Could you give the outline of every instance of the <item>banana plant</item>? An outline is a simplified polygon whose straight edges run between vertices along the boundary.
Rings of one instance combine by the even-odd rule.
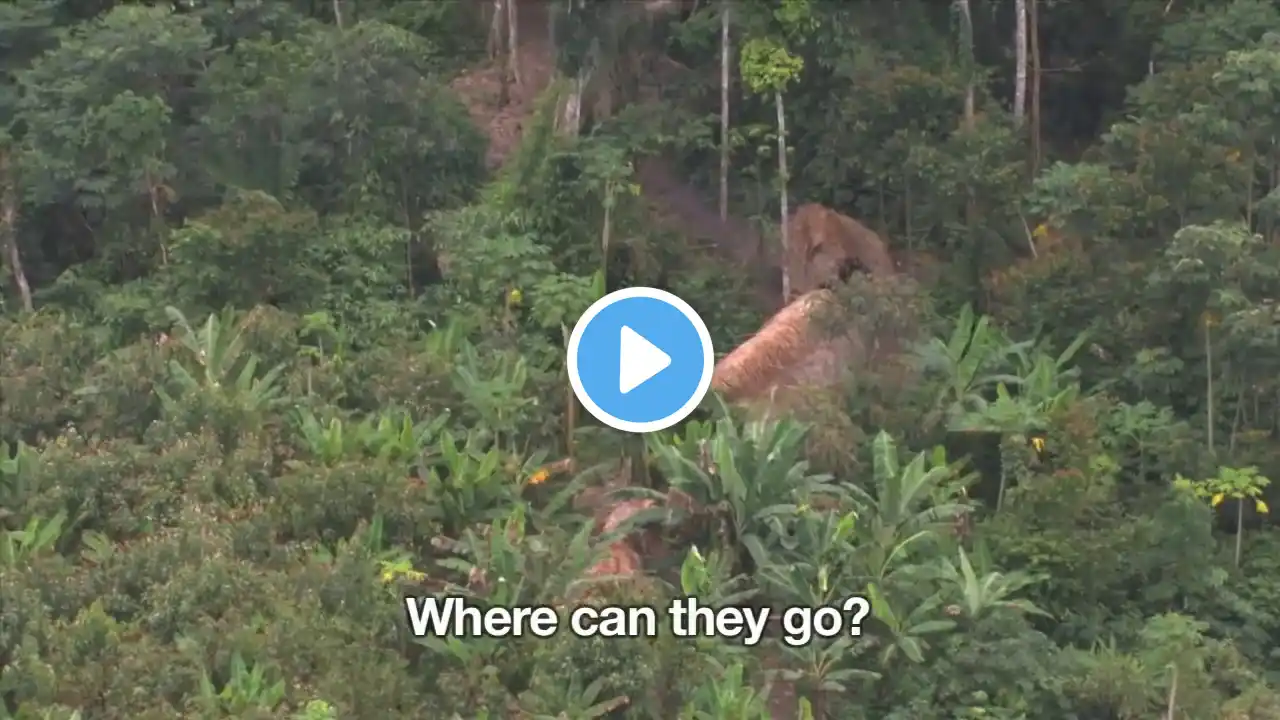
[[[970,509],[968,504],[959,500],[963,486],[955,468],[947,464],[944,456],[936,451],[932,458],[920,452],[905,467],[899,464],[897,445],[890,435],[881,431],[873,442],[873,492],[854,486],[848,487],[857,507],[857,549],[864,572],[873,580],[884,583],[901,567],[907,567],[914,545],[932,540],[949,531],[956,519]]]
[[[174,413],[180,410],[179,398],[186,395],[207,394],[221,398],[249,412],[263,411],[279,403],[284,391],[279,379],[285,367],[278,366],[258,375],[259,359],[244,349],[243,327],[237,327],[234,313],[228,309],[220,315],[210,314],[198,332],[179,309],[169,306],[164,310],[176,326],[179,344],[188,351],[185,362],[177,358],[170,359],[168,367],[170,378],[178,387],[178,398],[161,388],[155,390],[167,412]]]
[[[969,412],[963,417],[955,420],[953,429],[965,432],[987,432],[1010,437],[1020,442],[1027,433],[1047,430],[1048,418],[1042,407],[1021,397],[1013,397],[1003,383],[997,386],[996,401]],[[1010,481],[1010,463],[1001,446],[999,484],[995,506],[997,513],[1003,506],[1003,501]],[[1058,398],[1066,397],[1065,393]]]
[[[447,588],[449,594],[463,594],[482,598],[487,604],[503,607],[556,604],[574,593],[589,568],[608,553],[603,543],[593,541],[594,524],[586,521],[574,534],[566,536],[526,534],[528,509],[520,503],[505,516],[477,529],[467,529],[459,541],[448,543],[453,555],[438,561],[439,566],[469,580],[467,584],[455,583]],[[470,581],[482,579],[478,584]]]
[[[1022,379],[1008,372],[1012,363],[1023,356],[1032,345],[1027,341],[1012,343],[996,328],[991,325],[989,317],[976,315],[971,306],[965,305],[947,338],[935,337],[917,350],[917,358],[925,372],[942,377],[944,381],[938,392],[927,424],[932,425],[940,420],[948,421],[983,406],[985,390],[1001,383],[1012,386]]]
[[[468,343],[467,338],[475,323],[469,319],[454,314],[442,325],[437,325],[433,322],[433,329],[426,337],[423,349],[428,356],[447,363],[452,363],[462,348]]]
[[[951,428],[961,430],[989,430],[995,432],[1025,432],[1032,429],[1042,429],[1049,416],[1076,401],[1080,397],[1079,369],[1068,365],[1086,341],[1088,335],[1081,333],[1060,355],[1054,356],[1040,350],[1015,353],[1016,369],[1012,383],[1002,380],[995,383],[996,401],[989,403],[984,400],[976,400],[952,413]],[[1009,387],[1017,387],[1016,397],[1009,391]]]
[[[489,357],[483,356],[471,343],[463,343],[455,361],[452,379],[454,389],[465,399],[467,407],[479,415],[482,425],[493,434],[495,443],[509,452],[518,452],[515,442],[523,416],[540,403],[537,395],[528,391],[529,367],[523,355],[507,353]]]
[[[720,720],[725,717],[737,720],[768,720],[773,717],[768,706],[768,690],[758,690],[747,681],[743,664],[736,663],[726,668],[718,668],[710,674],[711,680],[699,685],[692,697],[684,706],[679,715],[680,720]]]
[[[913,663],[924,662],[924,650],[928,647],[927,636],[944,633],[955,629],[956,624],[952,619],[940,618],[942,602],[941,596],[936,593],[924,598],[905,614],[899,612],[891,599],[876,582],[867,584],[866,597],[872,608],[872,616],[876,621],[875,626],[886,639],[877,657],[882,668],[888,668],[900,654]]]
[[[311,561],[319,565],[331,566],[345,556],[353,555],[369,562],[371,567],[376,567],[383,583],[390,584],[402,579],[419,582],[425,579],[425,574],[415,569],[412,555],[400,548],[388,546],[386,540],[385,521],[381,515],[376,515],[366,523],[362,522],[350,537],[338,539],[332,547],[322,544],[314,548],[310,555]]]
[[[971,621],[976,621],[993,610],[1000,609],[1012,610],[1020,613],[1050,617],[1049,613],[1042,610],[1029,601],[1015,596],[1022,589],[1040,581],[1038,577],[1020,572],[1004,573],[993,571],[979,573],[986,568],[975,569],[968,555],[963,548],[958,548],[958,561],[944,560],[939,566],[938,577],[958,595],[961,601],[959,607],[961,614]]]
[[[859,588],[861,579],[856,560],[856,512],[817,511],[802,507],[790,533],[781,534],[783,550],[776,561],[761,570],[761,580],[781,605],[788,607],[810,607],[837,606]],[[857,643],[851,635],[845,635],[830,641],[819,639],[796,648],[784,643],[779,646],[786,659],[786,670],[779,671],[779,676],[798,685],[815,698],[845,692],[854,682],[875,679],[877,674],[852,666],[858,652]]]
[[[354,443],[342,420],[335,417],[324,423],[309,409],[299,408],[293,414],[295,425],[311,455],[323,464],[331,467],[351,456]]]
[[[1005,384],[996,385],[996,399],[989,403],[984,401],[973,408],[953,418],[949,429],[960,432],[988,432],[1002,434],[1022,434],[1035,430],[1045,430],[1048,418],[1041,408],[1019,396],[1014,398]]]
[[[794,518],[799,508],[820,497],[840,498],[844,493],[828,474],[812,473],[803,453],[807,427],[788,418],[778,421],[754,421],[741,425],[728,415],[715,422],[715,432],[707,439],[670,443],[654,437],[645,438],[649,455],[671,487],[692,497],[695,517],[709,522],[711,531],[717,535],[723,547],[733,548],[741,568],[749,561],[756,569],[768,566],[773,553],[781,547],[778,526]]]
[[[411,417],[402,413],[388,413],[366,418],[353,426],[335,417],[324,423],[308,408],[298,408],[294,414],[294,423],[311,453],[325,465],[331,466],[345,460],[366,459],[405,465],[420,461],[434,443],[449,418],[448,412],[428,422],[414,423]]]
[[[712,551],[704,556],[696,546],[689,549],[681,566],[679,576],[680,588],[686,597],[697,597],[702,604],[716,607],[739,606],[757,594],[758,590],[750,586],[749,578],[744,575],[733,575],[731,564],[720,552]]]
[[[229,680],[221,689],[216,688],[208,673],[201,678],[199,693],[195,701],[207,713],[219,715],[227,713],[233,716],[242,716],[258,711],[273,711],[284,701],[286,690],[284,680],[270,680],[265,667],[259,664],[249,665],[237,651],[231,659]]]
[[[540,457],[529,458],[519,468],[509,468],[507,455],[487,441],[479,432],[472,431],[460,442],[449,431],[442,431],[434,451],[418,471],[434,498],[447,535],[454,536],[462,530],[478,523],[485,524],[505,515],[513,505],[521,503],[519,496],[521,487],[515,476],[528,477],[540,466]]]
[[[436,544],[452,554],[436,563],[465,581],[448,584],[439,596],[464,596],[477,599],[481,605],[508,607],[520,606],[559,605],[574,594],[586,571],[607,553],[605,544],[593,542],[594,524],[586,521],[572,536],[528,534],[527,507],[518,503],[506,516],[478,529],[467,529],[459,541],[440,539]],[[519,654],[522,650],[499,638],[421,637],[411,639],[457,664],[470,684],[478,688],[490,667],[503,666],[515,677],[531,675],[535,668],[532,659]]]
[[[47,521],[38,517],[31,517],[23,529],[4,532],[0,537],[0,567],[13,569],[23,566],[40,553],[52,551],[62,537],[65,527],[67,516],[66,511],[59,511],[55,516]]]
[[[679,578],[680,589],[685,597],[697,597],[700,603],[713,607],[742,606],[759,593],[758,589],[753,587],[748,576],[734,573],[734,559],[714,550],[704,556],[696,546],[688,551],[681,566]],[[724,643],[713,637],[694,636],[691,640],[701,659],[716,666],[750,652],[750,648],[736,643]]]
[[[302,326],[297,333],[300,341],[299,354],[310,359],[306,367],[306,395],[313,395],[313,374],[315,366],[331,363],[335,366],[341,365],[343,360],[343,349],[349,346],[350,340],[347,333],[337,325],[330,313],[322,311],[302,315]]]
[[[595,720],[609,716],[616,711],[632,703],[632,699],[624,696],[618,696],[601,701],[600,698],[606,678],[599,678],[584,687],[580,678],[574,675],[568,685],[563,687],[545,684],[539,687],[534,696],[525,700],[540,708],[549,707],[559,708],[554,714],[543,712],[534,712],[528,713],[529,720]]]
[[[4,442],[0,442],[0,525],[11,512],[10,508],[17,508],[23,506],[27,500],[36,495],[39,490],[34,467],[39,458],[38,452],[19,440],[15,448]]]
[[[785,529],[779,528],[778,538],[781,549],[774,562],[760,569],[760,581],[778,601],[788,606],[820,607],[834,603],[859,587],[861,576],[856,561],[855,529],[856,513],[816,512],[810,509],[801,509],[795,522]]]
[[[383,462],[405,464],[419,461],[448,422],[450,415],[446,412],[430,421],[416,424],[408,414],[383,414],[377,417],[376,424],[372,418],[367,418],[358,425],[356,437],[365,456]]]
[[[988,404],[985,399],[975,401],[953,413],[949,429],[967,432],[989,432],[1013,436],[1017,439],[1031,432],[1047,430],[1052,415],[1075,402],[1080,397],[1079,368],[1069,367],[1069,363],[1088,338],[1083,332],[1059,355],[1053,356],[1041,351],[1017,354],[1017,395],[1012,394],[1004,382],[996,383],[996,399]],[[995,510],[1000,511],[1009,483],[1009,469],[1002,451],[1000,479]]]
[[[1075,401],[1080,395],[1079,368],[1069,364],[1088,339],[1087,333],[1080,333],[1066,349],[1056,356],[1051,355],[1038,349],[1033,353],[1019,355],[1019,397],[1045,415],[1051,414]]]
[[[787,659],[787,668],[776,671],[776,676],[787,682],[793,683],[808,697],[821,704],[829,696],[843,695],[854,689],[854,682],[876,681],[882,676],[878,673],[854,666],[852,662],[859,653],[862,640],[843,634],[831,641],[816,640],[799,647],[791,647],[784,643],[780,647]]]

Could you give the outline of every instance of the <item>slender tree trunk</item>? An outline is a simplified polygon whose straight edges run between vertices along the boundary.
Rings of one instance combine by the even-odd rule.
[[[145,176],[152,215],[151,220],[151,225],[156,237],[157,243],[161,258],[161,265],[167,267],[168,256],[163,212],[161,208],[159,196],[161,191],[158,185],[153,182],[149,172]]]
[[[495,59],[499,57],[503,48],[503,26],[506,14],[503,0],[493,0],[491,8],[491,16],[486,48],[489,59]]]
[[[504,33],[504,27],[508,18],[508,0],[493,0],[492,13],[487,43],[487,52],[491,60],[498,60],[505,52],[514,53],[512,49],[506,47],[509,41],[511,29]],[[510,101],[511,69],[511,59],[508,55],[507,64],[499,74],[500,82],[498,103],[500,107],[506,107]]]
[[[342,10],[342,0],[332,0],[332,8],[336,25],[339,30],[343,30],[344,24]]]
[[[1031,170],[1033,174],[1037,173],[1042,160],[1041,121],[1041,83],[1042,79],[1038,16],[1039,0],[1028,0],[1029,42],[1031,73],[1031,93],[1029,113],[1030,117],[1032,150],[1031,159]]]
[[[558,110],[556,118],[556,131],[569,136],[576,136],[580,134],[583,98],[593,70],[594,57],[588,57],[582,60],[574,75],[569,81],[569,89]],[[565,21],[572,24],[575,11],[582,9],[582,0],[565,0]]]
[[[557,44],[558,40],[557,26],[558,22],[557,14],[560,12],[561,0],[548,0],[546,4],[547,12],[547,22],[546,35],[549,47],[553,53],[553,56],[558,53],[559,49]]]
[[[975,63],[973,37],[973,25],[969,0],[956,0],[961,14],[962,21],[961,34],[961,50],[964,55],[967,68],[967,74],[963,114],[963,126],[965,130],[973,130],[976,117],[975,81],[973,77],[975,70]]]
[[[600,272],[606,283],[605,292],[610,292],[607,286],[612,233],[612,210],[614,202],[613,193],[613,185],[612,181],[605,181],[605,197],[603,219],[601,233],[602,262]]]
[[[1242,545],[1244,528],[1243,527],[1243,521],[1245,501],[1245,496],[1241,496],[1237,501],[1237,529],[1235,541],[1234,556],[1234,563],[1235,567],[1239,568],[1242,554]]]
[[[787,149],[786,136],[785,110],[782,92],[778,89],[775,93],[775,101],[778,130],[778,151],[780,194],[781,248],[783,258],[790,258],[789,250],[790,242],[788,224],[789,214]],[[789,301],[791,296],[791,283],[790,270],[784,261],[782,276],[782,293],[784,303]]]
[[[1175,715],[1177,707],[1176,701],[1177,697],[1178,679],[1177,666],[1175,665],[1171,668],[1172,672],[1171,683],[1167,699],[1167,708],[1164,720],[1176,720]]]
[[[18,201],[16,181],[10,173],[8,153],[0,150],[0,245],[5,251],[6,263],[9,267],[13,282],[17,290],[24,310],[31,313],[34,309],[32,293],[22,264],[17,235]]]
[[[1212,330],[1211,320],[1207,315],[1204,319],[1205,339],[1204,343],[1206,378],[1206,424],[1207,444],[1210,455],[1216,455],[1215,434],[1215,419],[1216,413],[1215,402]]]
[[[730,67],[730,5],[728,0],[723,0],[721,14],[721,114],[720,123],[721,135],[719,185],[719,211],[722,222],[728,220],[728,178],[730,162],[729,113]]]
[[[1162,19],[1166,19],[1174,6],[1175,0],[1168,0],[1163,10]],[[1155,74],[1154,58],[1154,54],[1149,58],[1148,69],[1148,76]]]
[[[557,115],[556,124],[557,131],[571,137],[575,137],[580,134],[583,97],[589,78],[587,69],[584,67],[578,71],[577,75],[569,80],[566,96],[561,102],[560,109]]]
[[[572,468],[576,467],[576,445],[575,441],[577,422],[578,403],[566,366],[565,387],[566,410],[565,415],[565,441],[567,453],[568,466]],[[565,351],[568,351],[571,334],[570,329],[562,325],[562,337]]]
[[[962,121],[962,131],[967,134],[976,131],[976,60],[974,48],[974,32],[971,9],[969,0],[957,0],[961,16],[961,49],[966,65],[966,85]],[[967,182],[965,189],[964,223],[967,243],[967,252],[971,268],[973,287],[978,288],[983,287],[982,279],[985,251],[978,232],[979,213],[978,203],[973,182]],[[986,298],[981,290],[975,290],[973,304],[981,311],[986,306]]]
[[[1015,53],[1016,57],[1015,80],[1015,95],[1013,111],[1013,117],[1016,124],[1021,125],[1024,120],[1026,110],[1028,49],[1027,44],[1027,0],[1015,0]]]
[[[518,49],[519,45],[518,26],[518,12],[516,0],[506,0],[507,18],[507,34],[508,70],[513,84],[517,86],[521,85]]]

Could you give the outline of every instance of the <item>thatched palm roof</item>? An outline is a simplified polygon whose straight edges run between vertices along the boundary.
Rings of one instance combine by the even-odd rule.
[[[826,337],[814,318],[824,310],[829,311],[838,307],[832,291],[822,289],[806,293],[779,311],[753,336],[720,360],[715,367],[712,388],[731,402],[765,396],[775,388],[789,385],[810,384],[826,385],[838,380],[840,360],[858,345],[852,336]]]
[[[799,207],[788,220],[789,240],[787,263],[791,277],[792,291],[797,296],[848,277],[849,270],[854,268],[873,277],[889,277],[895,275],[895,263],[886,243],[878,234],[852,217],[816,203],[809,203]]]

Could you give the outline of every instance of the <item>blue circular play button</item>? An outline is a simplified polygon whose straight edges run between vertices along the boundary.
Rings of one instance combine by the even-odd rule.
[[[591,305],[578,321],[568,343],[568,369],[570,381],[577,398],[591,414],[607,426],[626,432],[643,433],[666,429],[686,418],[699,404],[711,385],[715,357],[708,328],[693,308],[671,293],[647,287],[633,287],[612,292]]]

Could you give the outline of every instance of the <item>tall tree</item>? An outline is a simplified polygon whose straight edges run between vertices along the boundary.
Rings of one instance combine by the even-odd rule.
[[[1026,107],[1028,50],[1027,41],[1027,27],[1028,21],[1027,0],[1015,0],[1015,35],[1014,39],[1015,47],[1015,96],[1013,110],[1014,123],[1020,125],[1024,122]]]
[[[1029,44],[1031,84],[1029,113],[1031,128],[1031,171],[1034,175],[1039,169],[1042,154],[1041,145],[1041,84],[1042,80],[1041,57],[1039,38],[1039,0],[1028,0]]]
[[[721,104],[720,131],[719,213],[722,221],[728,221],[728,178],[730,162],[729,114],[730,68],[731,49],[730,44],[730,22],[731,4],[729,0],[723,0],[721,8],[721,32],[720,45],[721,73],[720,80]]]
[[[955,0],[955,6],[960,16],[960,36],[961,52],[966,69],[966,83],[964,99],[963,120],[963,127],[967,130],[972,130],[975,124],[976,114],[975,100],[976,82],[975,74],[977,70],[974,49],[974,38],[971,8],[969,0]]]
[[[0,149],[0,249],[4,250],[4,261],[7,265],[24,310],[31,312],[34,308],[31,288],[24,270],[18,243],[18,209],[19,205],[16,179],[12,176],[9,152],[5,149]]]
[[[772,94],[774,102],[777,130],[777,138],[780,229],[782,257],[790,257],[790,241],[788,223],[789,214],[787,132],[784,94],[787,87],[798,78],[804,67],[803,58],[790,52],[784,44],[784,38],[792,38],[812,28],[815,23],[808,0],[787,0],[772,12],[771,24],[781,28],[781,38],[766,30],[761,35],[747,40],[741,50],[741,75],[752,91],[758,94]],[[791,279],[787,264],[783,262],[782,291],[784,302],[791,298]]]
[[[519,61],[518,8],[516,0],[505,0],[506,5],[507,25],[507,73],[512,83],[518,87],[521,83]]]
[[[500,75],[500,104],[505,106],[510,100],[511,85],[520,85],[518,14],[515,0],[493,0],[490,10],[490,19],[487,43],[487,49],[490,60],[503,62],[503,71]]]

